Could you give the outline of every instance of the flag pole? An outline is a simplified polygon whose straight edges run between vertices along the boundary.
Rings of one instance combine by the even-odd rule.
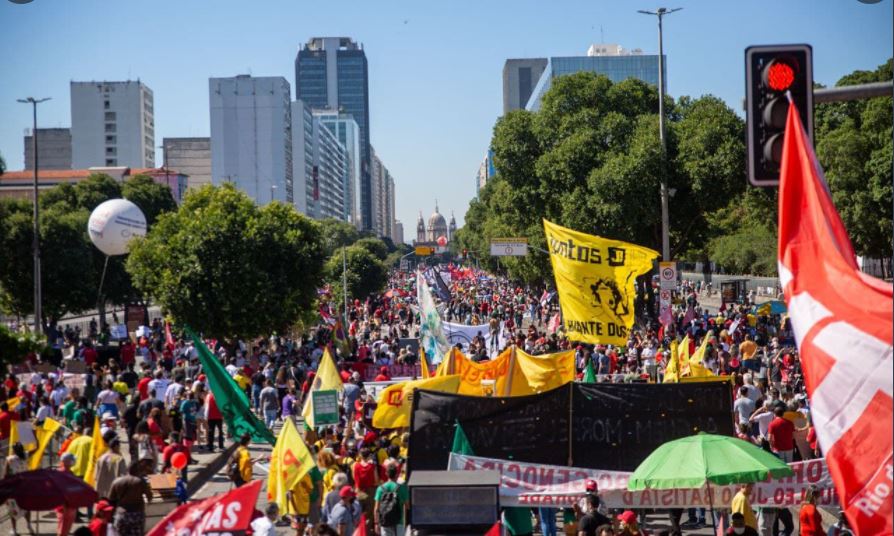
[[[345,330],[348,323],[348,301],[347,294],[346,271],[346,256],[345,247],[342,248],[343,266],[343,286],[344,308],[344,314]]]

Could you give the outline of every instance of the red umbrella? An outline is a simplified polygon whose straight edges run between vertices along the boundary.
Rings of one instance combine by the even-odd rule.
[[[56,469],[38,469],[17,474],[0,481],[0,504],[13,497],[18,506],[24,510],[35,511],[51,510],[64,505],[78,508],[91,506],[99,499],[95,490],[81,479],[68,472],[61,471]]]

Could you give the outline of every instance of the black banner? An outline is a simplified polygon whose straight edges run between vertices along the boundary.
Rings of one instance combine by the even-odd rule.
[[[663,443],[702,431],[733,436],[732,395],[729,382],[715,383],[654,384],[588,384],[572,383],[542,394],[521,397],[493,398],[466,396],[419,390],[414,395],[409,452],[409,470],[442,470],[446,468],[457,421],[461,423],[475,454],[479,456],[546,464],[598,469],[632,471],[654,450]]]
[[[608,470],[632,471],[655,449],[666,442],[703,431],[723,435],[735,435],[732,413],[732,395],[728,381],[707,383],[656,384],[629,383],[625,384],[574,384],[572,400],[572,466]]]
[[[499,398],[469,396],[422,390],[414,391],[409,450],[409,470],[446,470],[455,431],[455,423],[460,422],[476,455],[556,465],[567,465],[568,455],[570,390],[564,386],[545,393],[527,396]]]

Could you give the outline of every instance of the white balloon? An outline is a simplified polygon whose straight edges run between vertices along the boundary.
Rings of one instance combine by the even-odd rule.
[[[112,256],[127,254],[130,241],[136,236],[145,236],[147,227],[145,216],[137,205],[125,199],[112,199],[102,203],[93,210],[88,221],[88,230],[91,240],[98,249],[107,255]]]

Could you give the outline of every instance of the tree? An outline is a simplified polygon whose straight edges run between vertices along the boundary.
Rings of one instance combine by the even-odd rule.
[[[324,271],[326,280],[332,287],[333,295],[338,302],[343,295],[343,281],[346,280],[349,298],[363,299],[382,290],[387,282],[388,270],[384,263],[366,248],[359,245],[353,245],[346,248],[341,248],[334,253],[325,264]],[[343,278],[343,261],[346,268]]]
[[[356,241],[353,245],[364,248],[372,254],[379,260],[384,261],[388,254],[388,249],[385,243],[381,240],[377,238],[371,238],[367,237]]]
[[[178,208],[173,196],[170,187],[164,184],[157,183],[150,175],[139,174],[130,177],[123,184],[121,191],[123,197],[137,205],[146,217],[147,227],[151,227],[162,213],[174,211]]]
[[[35,352],[45,355],[49,354],[52,350],[47,346],[45,338],[41,335],[30,333],[16,333],[12,331],[4,325],[0,323],[0,368],[6,369],[6,365],[13,365],[22,363],[29,353]]]
[[[207,335],[219,338],[248,338],[285,330],[313,306],[321,279],[323,250],[319,224],[299,214],[291,206],[275,203],[260,208],[242,192],[228,184],[220,187],[206,186],[189,193],[177,211],[163,214],[144,238],[135,240],[126,264],[127,270],[139,290],[152,298],[179,323],[186,324]]]
[[[535,283],[552,276],[548,256],[539,250],[545,249],[542,218],[582,231],[660,249],[661,231],[659,186],[662,173],[658,126],[658,96],[656,88],[633,78],[617,83],[595,73],[577,73],[555,79],[538,112],[512,111],[496,121],[492,143],[496,175],[479,193],[479,198],[470,204],[464,229],[457,233],[458,244],[480,259],[485,266],[494,268],[494,261],[489,258],[489,239],[498,236],[526,236],[531,246],[528,257],[500,259],[500,263],[512,277]],[[721,100],[709,96],[696,99],[666,100],[667,128],[666,178],[675,195],[671,202],[671,244],[674,252],[703,249],[710,236],[706,227],[706,214],[724,206],[728,198],[744,191],[744,124]]]
[[[319,221],[320,226],[321,238],[324,249],[324,253],[326,257],[331,256],[337,248],[348,246],[354,243],[361,238],[359,231],[351,224],[347,222],[333,218],[326,218]]]
[[[6,170],[6,163],[1,153],[0,156],[0,175],[4,174]]]
[[[822,166],[837,209],[846,227],[857,255],[889,260],[892,255],[891,232],[892,223],[892,156],[894,149],[892,142],[892,97],[878,97],[869,99],[837,103],[817,104],[815,114],[815,134],[817,155]],[[889,60],[874,71],[856,71],[842,78],[836,85],[841,86],[873,82],[890,81],[894,75],[894,61]]]

